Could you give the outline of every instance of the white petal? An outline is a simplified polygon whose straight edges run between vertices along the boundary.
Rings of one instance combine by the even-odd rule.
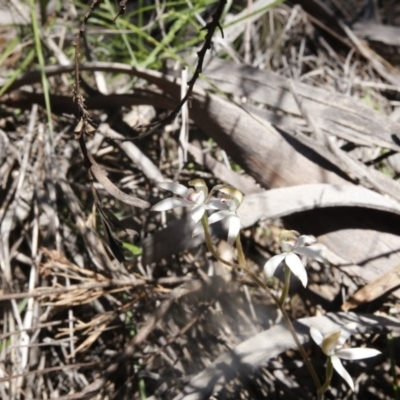
[[[195,206],[192,208],[191,215],[192,218],[196,223],[200,221],[204,214],[205,210],[203,204],[202,204]]]
[[[304,247],[304,246],[312,244],[316,242],[316,238],[314,236],[308,235],[302,235],[298,237],[296,243],[296,247]]]
[[[196,204],[201,205],[205,202],[207,195],[204,191],[199,190],[195,191],[195,196],[191,196],[190,200],[193,200]],[[189,199],[188,196],[187,198]]]
[[[183,185],[179,184],[175,182],[162,182],[157,185],[163,189],[168,190],[172,192],[177,195],[182,196],[180,197],[185,197],[186,194],[188,190],[188,188]]]
[[[238,207],[237,202],[233,199],[223,199],[220,201],[224,200],[223,202],[225,203],[228,209],[232,211],[236,211]]]
[[[348,360],[354,360],[367,358],[377,356],[375,355],[381,354],[381,352],[375,349],[365,348],[350,348],[346,349],[341,349],[334,354],[338,357]]]
[[[206,203],[206,205],[207,209],[214,210],[228,210],[227,204],[220,201],[222,200],[215,198],[210,198]]]
[[[287,265],[291,270],[293,274],[299,278],[305,288],[307,285],[308,280],[307,273],[300,259],[297,255],[293,253],[289,253],[286,258],[285,261]]]
[[[281,263],[285,258],[287,254],[283,253],[278,255],[271,257],[264,266],[264,273],[268,279],[272,277],[274,274],[276,269]]]
[[[320,331],[316,328],[312,326],[310,328],[310,334],[315,343],[319,346],[321,346],[322,345],[323,337]]]
[[[236,239],[239,234],[241,226],[240,219],[237,215],[233,215],[229,217],[229,221],[228,240],[227,239],[228,244],[232,246],[234,243]]]
[[[290,252],[292,251],[294,246],[293,241],[289,240],[288,241],[284,240],[280,242],[280,245],[283,252]]]
[[[353,391],[354,391],[354,384],[352,378],[343,366],[340,360],[337,356],[331,356],[331,358],[332,364],[334,368],[338,373],[348,384]]]
[[[307,257],[311,259],[314,259],[323,263],[325,261],[324,258],[324,249],[319,246],[321,245],[311,245],[313,246],[301,247],[295,247],[292,251],[296,253]]]
[[[179,207],[192,207],[193,203],[188,201],[184,199],[181,199],[172,197],[163,200],[156,204],[150,209],[153,211],[164,211]]]
[[[232,214],[232,212],[227,210],[222,210],[224,211],[219,211],[211,215],[208,220],[209,224],[212,224],[221,220],[225,218],[236,214]]]

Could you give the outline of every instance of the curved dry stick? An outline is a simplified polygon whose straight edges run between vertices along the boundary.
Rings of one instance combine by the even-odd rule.
[[[101,183],[105,190],[113,196],[119,200],[127,204],[142,208],[146,208],[150,207],[150,203],[146,201],[127,194],[123,192],[116,186],[111,182],[104,172],[100,167],[95,161],[88,151],[87,155],[91,163],[90,170],[95,178]]]

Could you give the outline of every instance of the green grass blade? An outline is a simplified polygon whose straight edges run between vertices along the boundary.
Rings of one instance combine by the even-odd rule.
[[[34,0],[29,0],[30,10],[31,11],[32,27],[33,30],[36,53],[39,63],[41,74],[41,78],[45,100],[46,110],[47,116],[50,135],[50,141],[52,144],[54,137],[52,119],[51,111],[50,96],[50,89],[46,74],[45,73],[45,63],[42,48],[40,33],[38,25],[38,17],[36,12]]]

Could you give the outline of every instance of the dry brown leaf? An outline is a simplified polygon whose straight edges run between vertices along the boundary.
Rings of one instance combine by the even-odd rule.
[[[317,88],[300,82],[294,82],[295,90],[305,108],[312,111],[317,117],[315,121],[320,129],[332,135],[358,143],[380,146],[399,151],[400,147],[393,139],[400,130],[400,124],[392,120],[387,116],[379,112],[358,99],[337,93],[333,93],[321,88]],[[210,81],[224,92],[238,96],[243,96],[257,103],[264,104],[270,108],[284,112],[283,117],[277,115],[276,110],[272,113],[262,113],[272,124],[285,128],[289,125],[300,127],[304,124],[298,119],[294,119],[293,116],[302,117],[302,114],[291,91],[289,80],[271,71],[262,70],[247,66],[240,66],[234,63],[215,60],[210,63],[205,72],[209,81],[198,82],[201,87],[210,88]]]
[[[388,292],[400,286],[400,265],[398,265],[385,274],[379,278],[368,284],[359,290],[344,303],[341,307],[343,311],[347,311],[351,309],[355,308],[362,304],[373,301],[374,300]]]

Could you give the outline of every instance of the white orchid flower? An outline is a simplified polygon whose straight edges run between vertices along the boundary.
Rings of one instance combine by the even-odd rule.
[[[227,240],[228,244],[232,246],[240,232],[241,224],[239,216],[237,214],[237,210],[241,204],[243,200],[243,195],[240,191],[233,187],[227,186],[222,186],[215,189],[222,193],[223,197],[218,200],[220,205],[216,208],[220,210],[211,215],[208,220],[209,225],[215,223],[224,219],[228,219],[228,238]]]
[[[375,356],[382,353],[376,349],[364,348],[348,348],[342,349],[342,347],[345,342],[350,336],[357,326],[355,323],[349,323],[341,329],[324,336],[321,334],[319,330],[314,327],[310,327],[310,335],[319,347],[320,346],[325,355],[329,357],[333,367],[338,373],[348,384],[354,392],[354,384],[352,378],[343,366],[340,360],[340,358],[347,360],[354,360],[363,359]]]
[[[280,235],[280,242],[282,253],[272,257],[264,266],[264,273],[268,279],[273,276],[277,267],[284,261],[294,275],[299,278],[305,288],[307,286],[308,280],[307,274],[304,266],[299,256],[298,255],[304,256],[324,262],[324,258],[322,252],[322,248],[317,245],[311,245],[317,241],[313,236],[301,235],[300,237],[298,232],[294,231],[283,230]]]
[[[158,186],[166,190],[168,190],[181,197],[181,198],[172,197],[165,199],[154,205],[151,209],[153,211],[165,211],[180,207],[186,207],[191,209],[190,213],[193,220],[197,223],[200,221],[207,209],[218,209],[220,204],[218,199],[211,198],[212,193],[216,190],[215,187],[209,195],[205,181],[202,179],[196,179],[189,182],[189,185],[194,188],[188,188],[183,185],[173,182],[158,183]]]

